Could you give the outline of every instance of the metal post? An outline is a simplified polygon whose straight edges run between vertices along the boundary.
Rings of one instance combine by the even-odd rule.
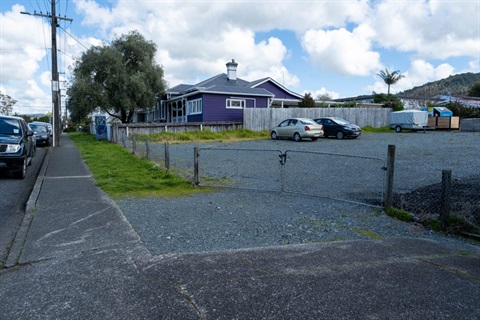
[[[169,143],[167,142],[165,142],[165,164],[166,172],[168,173],[170,170],[170,156]]]
[[[59,77],[57,63],[57,53],[56,30],[59,20],[73,21],[73,19],[64,17],[56,17],[56,0],[51,0],[51,14],[36,13],[32,14],[35,16],[39,16],[51,19],[51,41],[52,46],[51,50],[52,60],[52,109],[53,121],[52,125],[53,129],[53,147],[59,146],[59,136],[61,132],[61,94],[59,84]],[[20,12],[23,14],[31,15],[30,13],[26,12]]]
[[[194,149],[194,180],[193,182],[195,186],[198,186],[199,184],[199,150],[198,146],[195,146]]]
[[[388,145],[387,163],[386,170],[387,171],[386,176],[386,189],[384,203],[384,207],[385,209],[391,206],[392,202],[393,194],[394,172],[395,158],[395,145]]]
[[[57,64],[57,53],[56,30],[57,26],[56,7],[56,1],[52,0],[51,4],[52,16],[51,36],[52,46],[51,50],[52,58],[52,87],[53,109],[53,147],[60,146],[60,134],[61,130],[60,111],[60,91],[59,76]]]
[[[147,137],[146,142],[146,159],[149,160],[150,160],[150,141]]]
[[[451,186],[451,181],[452,171],[450,170],[443,170],[442,173],[442,177],[441,200],[441,206],[440,219],[441,227],[445,232],[446,226],[446,221],[448,217],[450,210],[451,204],[450,200]]]

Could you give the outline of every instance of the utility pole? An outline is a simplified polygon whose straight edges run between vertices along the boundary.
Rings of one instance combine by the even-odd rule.
[[[73,19],[64,17],[60,17],[56,16],[56,0],[51,0],[51,14],[46,14],[38,13],[34,12],[33,16],[38,16],[45,17],[51,19],[51,38],[52,46],[51,50],[52,60],[52,84],[53,124],[52,123],[53,131],[53,147],[57,147],[60,146],[61,122],[61,94],[59,82],[59,76],[57,64],[57,50],[56,29],[58,26],[58,21],[61,20],[73,21]],[[23,14],[32,15],[27,12],[21,12]]]

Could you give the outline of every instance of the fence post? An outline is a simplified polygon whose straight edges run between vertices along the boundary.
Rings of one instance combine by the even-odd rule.
[[[147,160],[150,160],[150,142],[149,138],[147,138],[145,144],[146,142],[146,156]]]
[[[134,134],[132,137],[132,154],[135,154],[136,152],[136,137]]]
[[[122,144],[124,149],[126,149],[126,145],[127,147],[126,142],[126,138],[125,134],[122,133]]]
[[[451,204],[450,200],[451,186],[451,181],[452,171],[450,170],[442,170],[442,177],[441,200],[441,204],[440,221],[442,230],[445,231],[446,227],[446,221],[450,211]]]
[[[199,184],[199,150],[198,146],[195,146],[194,149],[194,181],[193,181],[195,186],[198,186]]]
[[[170,170],[170,156],[169,143],[167,142],[165,142],[165,164],[166,172],[168,173]]]
[[[393,194],[394,172],[395,158],[395,145],[388,145],[387,164],[386,171],[386,190],[384,202],[384,207],[385,209],[391,206],[392,202]]]

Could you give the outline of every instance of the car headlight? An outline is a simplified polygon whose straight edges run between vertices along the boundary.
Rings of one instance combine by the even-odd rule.
[[[6,153],[15,153],[19,152],[22,148],[22,146],[20,145],[16,145],[8,144],[7,146]]]

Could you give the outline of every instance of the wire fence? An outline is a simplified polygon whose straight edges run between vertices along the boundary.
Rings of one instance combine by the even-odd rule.
[[[356,202],[377,206],[382,206],[385,177],[384,164],[383,159],[327,153],[289,150],[285,151],[229,148],[206,148],[202,147],[198,149],[199,167],[199,184],[203,186],[226,187],[283,192],[316,196],[333,199]]]
[[[195,144],[184,144],[180,146],[172,146],[167,143],[150,143],[148,139],[121,136],[118,142],[137,156],[147,158],[169,172],[173,172],[193,182],[198,178],[197,185],[204,186],[247,189],[302,194],[358,203],[374,206],[383,206],[388,182],[386,178],[386,161],[380,158],[328,153],[291,150],[270,150],[206,147],[195,148]],[[480,234],[480,164],[476,158],[469,167],[468,175],[456,176],[455,170],[451,171],[452,178],[446,181],[442,178],[442,170],[432,170],[432,166],[412,165],[403,161],[397,161],[392,186],[392,206],[413,214],[414,220],[433,227],[455,232],[461,230],[465,233]],[[196,174],[195,161],[199,161]]]

